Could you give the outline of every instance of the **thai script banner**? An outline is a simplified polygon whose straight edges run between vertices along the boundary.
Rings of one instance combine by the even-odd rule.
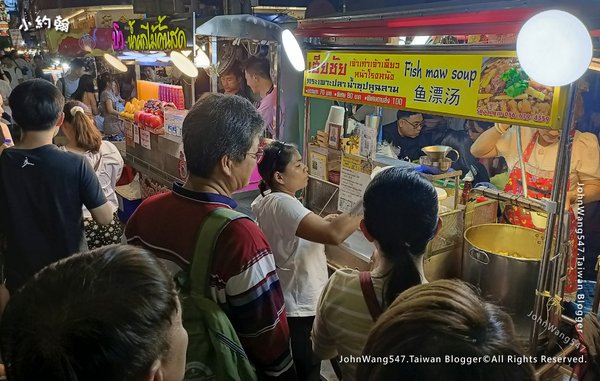
[[[168,21],[166,16],[159,16],[156,21],[138,20],[128,20],[127,23],[121,23],[113,22],[113,28],[112,37],[114,50],[121,50],[128,49],[134,51],[149,51],[154,50],[158,51],[181,50],[187,48],[187,42],[188,38],[185,30],[178,27],[173,27]]]
[[[535,126],[557,126],[559,113],[559,88],[543,86],[530,79],[521,68],[514,52],[509,51],[468,54],[424,54],[383,52],[379,53],[344,51],[310,51],[307,55],[308,68],[305,72],[303,92],[304,96],[330,99],[400,109],[407,109],[472,118]]]

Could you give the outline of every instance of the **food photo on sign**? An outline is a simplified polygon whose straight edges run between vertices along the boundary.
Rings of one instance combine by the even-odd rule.
[[[529,78],[519,65],[517,58],[485,57],[482,60],[482,70],[478,96],[477,113],[484,116],[512,117],[514,119],[529,120],[549,123],[554,93],[553,87],[542,85]]]

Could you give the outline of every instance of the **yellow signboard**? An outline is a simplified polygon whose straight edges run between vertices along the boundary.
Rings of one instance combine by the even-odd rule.
[[[407,109],[479,119],[485,119],[532,126],[556,126],[559,115],[559,88],[547,87],[533,81],[521,70],[515,52],[489,52],[473,54],[441,54],[373,53],[346,51],[309,51],[307,59],[309,69],[305,71],[303,92],[304,96],[338,100],[354,103],[366,104],[399,109]]]

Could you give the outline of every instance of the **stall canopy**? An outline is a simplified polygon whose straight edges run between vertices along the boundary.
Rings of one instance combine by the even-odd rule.
[[[569,2],[549,0],[533,0],[525,2],[520,0],[492,1],[487,2],[453,1],[406,6],[387,10],[381,13],[374,11],[368,14],[346,14],[332,17],[308,19],[299,21],[299,27],[294,33],[299,36],[310,37],[387,37],[429,35],[501,34],[517,33],[526,20],[542,10],[557,8],[570,12],[581,19],[594,36],[600,36],[600,2],[575,0]]]
[[[282,29],[279,25],[251,15],[224,15],[220,16],[216,16],[200,26],[196,30],[196,35],[203,35],[230,38],[241,38],[262,41],[275,41],[280,42]]]

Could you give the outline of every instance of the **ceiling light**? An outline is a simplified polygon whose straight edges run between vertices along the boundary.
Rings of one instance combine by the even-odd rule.
[[[584,24],[574,16],[566,12],[557,10],[550,10],[536,14],[525,23],[518,34],[516,48],[519,61],[522,68],[532,79],[541,84],[549,86],[561,86],[569,84],[580,78],[589,67],[593,54],[592,40],[588,31]]]
[[[196,53],[195,60],[194,58],[194,63],[196,67],[206,68],[210,67],[211,63],[210,59],[209,58],[206,53],[202,50],[197,50]]]
[[[197,77],[198,73],[197,67],[185,56],[181,53],[176,51],[172,51],[170,55],[171,59],[176,67],[184,74],[192,78]]]
[[[290,62],[296,71],[304,71],[306,67],[303,53],[298,42],[292,33],[288,29],[284,29],[282,33],[281,37],[284,50]]]
[[[127,72],[127,67],[120,60],[113,56],[107,53],[105,53],[103,57],[112,67],[121,72]]]
[[[415,36],[412,41],[411,44],[412,45],[425,45],[428,41],[430,37],[431,36]]]

